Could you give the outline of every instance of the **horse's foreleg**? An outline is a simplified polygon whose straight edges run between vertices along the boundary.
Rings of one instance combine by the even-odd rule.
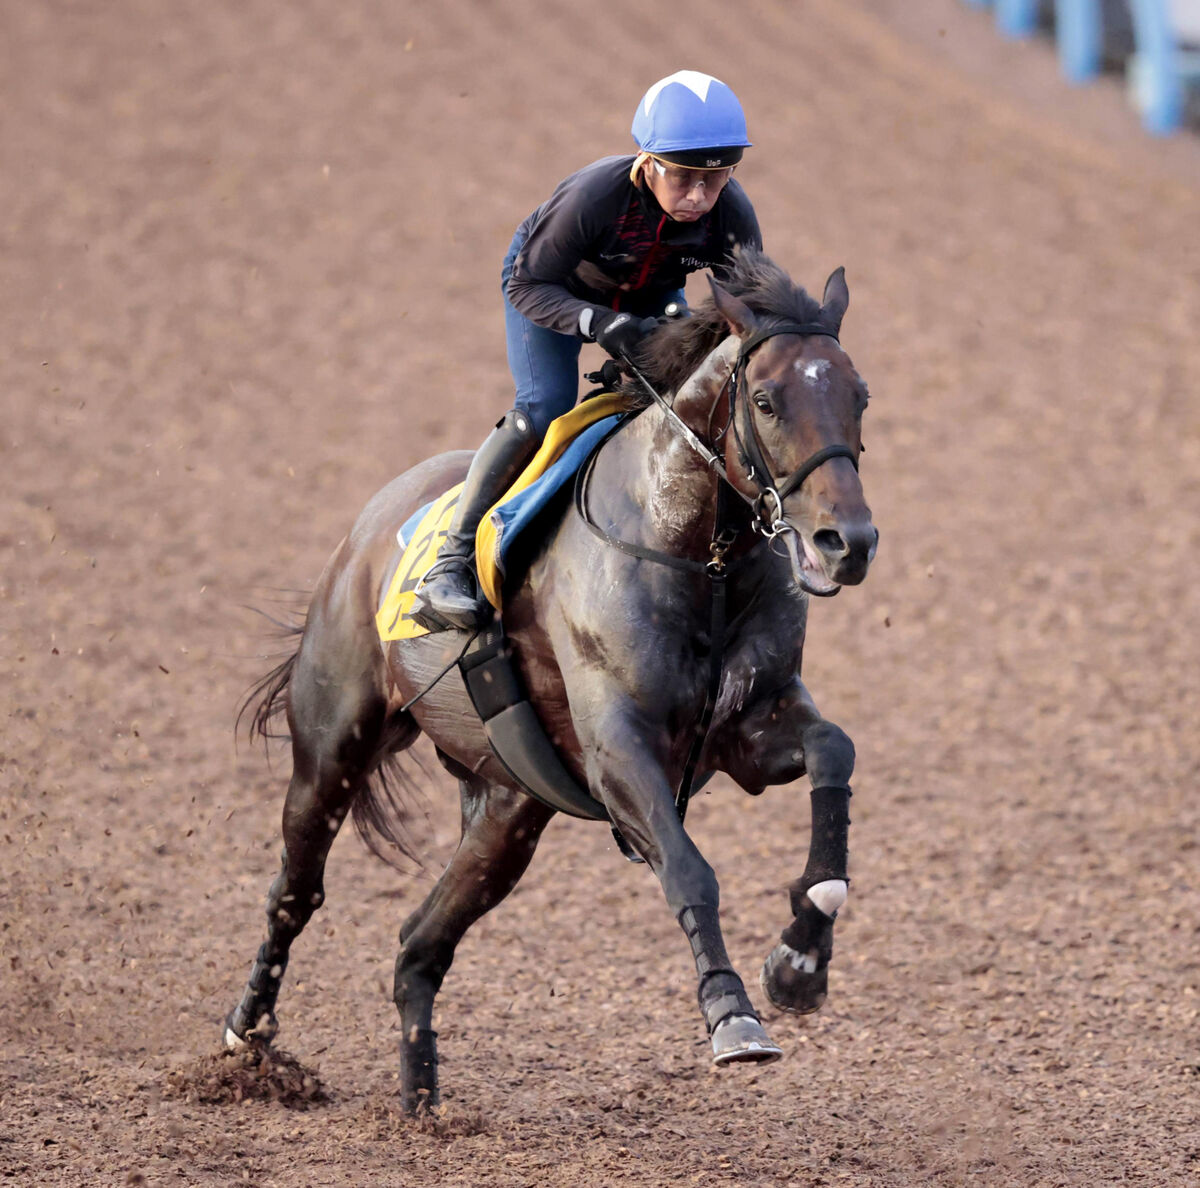
[[[782,1052],[769,1039],[728,956],[719,922],[719,886],[714,872],[684,829],[673,803],[673,797],[659,760],[642,744],[640,730],[626,717],[611,717],[595,734],[595,749],[588,766],[589,784],[602,797],[622,834],[631,842],[658,877],[670,907],[688,938],[697,969],[699,1006],[712,1043],[715,1064],[778,1059]]]
[[[766,958],[760,980],[768,999],[778,1008],[795,1013],[809,1013],[820,1008],[827,996],[829,963],[832,955],[834,918],[848,896],[848,873],[849,783],[854,764],[854,747],[848,736],[834,724],[818,718],[804,729],[802,736],[804,759],[812,785],[812,829],[808,860],[803,874],[788,887],[794,920],[782,932],[780,942]]]
[[[521,793],[490,787],[475,779],[461,782],[463,809],[463,832],[460,844],[431,893],[400,930],[402,948],[395,965],[394,998],[402,1019],[402,1104],[406,1112],[417,1113],[437,1105],[438,1099],[436,1032],[432,1029],[433,1003],[452,962],[456,946],[470,926],[511,892],[527,868],[543,830],[554,811]]]

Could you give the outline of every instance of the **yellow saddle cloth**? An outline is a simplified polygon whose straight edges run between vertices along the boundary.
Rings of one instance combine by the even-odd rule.
[[[410,528],[408,523],[399,537],[402,553],[376,616],[379,637],[384,641],[407,639],[429,634],[411,615],[418,585],[435,560],[452,521],[464,484],[458,483],[429,505]],[[534,484],[561,456],[577,436],[594,423],[628,409],[628,400],[617,393],[605,393],[588,399],[551,423],[539,450],[507,492],[481,520],[476,537],[476,561],[481,588],[491,604],[499,610],[504,573],[500,567],[499,528],[491,513]]]

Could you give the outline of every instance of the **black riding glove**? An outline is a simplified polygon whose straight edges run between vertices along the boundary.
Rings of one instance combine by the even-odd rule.
[[[639,318],[627,313],[610,311],[595,316],[591,327],[594,339],[603,349],[616,359],[635,358],[639,346],[644,338],[658,327],[659,323],[656,318]]]

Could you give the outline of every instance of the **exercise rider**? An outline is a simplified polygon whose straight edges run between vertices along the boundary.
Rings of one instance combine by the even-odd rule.
[[[566,178],[518,227],[501,269],[508,357],[515,385],[515,407],[503,416],[475,454],[445,543],[417,590],[414,617],[430,630],[473,629],[491,617],[474,575],[475,533],[481,518],[519,474],[540,443],[551,421],[571,409],[577,398],[580,343],[594,341],[615,358],[633,354],[671,302],[683,304],[686,275],[705,268],[720,272],[739,245],[763,246],[752,204],[732,174],[749,143],[742,106],[729,86],[705,73],[683,70],[652,85],[639,104],[631,127],[638,154],[602,158]]]

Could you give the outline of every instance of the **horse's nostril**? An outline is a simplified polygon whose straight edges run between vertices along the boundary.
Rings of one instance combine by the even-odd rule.
[[[832,557],[842,557],[847,551],[847,546],[842,536],[834,529],[823,529],[814,533],[813,539],[816,546],[825,554]]]

